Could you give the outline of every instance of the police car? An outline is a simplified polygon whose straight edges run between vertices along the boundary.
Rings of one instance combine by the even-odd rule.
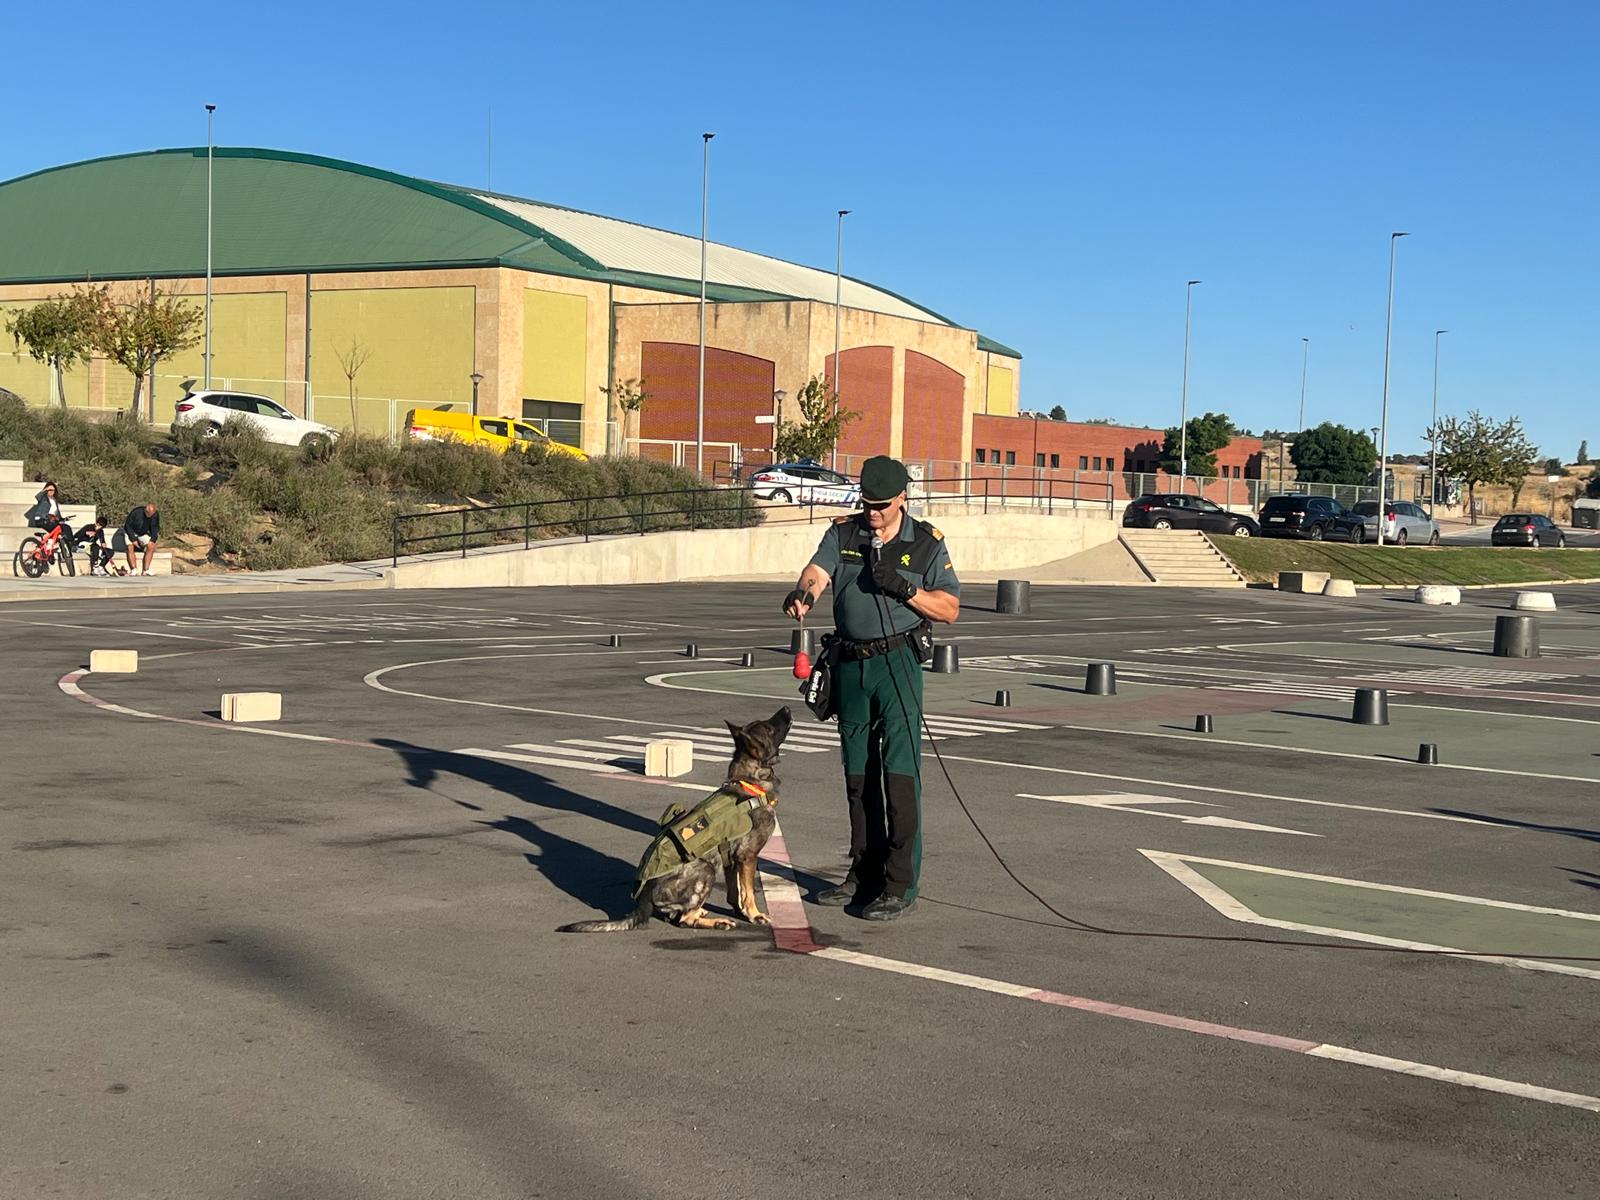
[[[857,482],[812,460],[784,463],[761,469],[751,476],[749,486],[753,496],[758,499],[789,503],[832,505],[851,507],[860,504],[860,488]]]

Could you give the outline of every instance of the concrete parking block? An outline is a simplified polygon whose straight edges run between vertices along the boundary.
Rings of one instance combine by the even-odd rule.
[[[1432,606],[1459,605],[1461,601],[1460,587],[1452,585],[1424,585],[1417,588],[1414,594],[1417,602]]]
[[[1546,591],[1518,591],[1511,606],[1517,610],[1540,611],[1555,611],[1557,607],[1553,593]]]
[[[282,707],[282,697],[280,693],[264,692],[226,693],[221,696],[221,719],[228,722],[275,721],[281,719]]]
[[[647,743],[645,759],[645,773],[648,777],[663,778],[673,778],[688,774],[694,766],[694,746],[692,741],[685,739],[661,739]]]
[[[1330,578],[1329,572],[1279,572],[1277,578],[1277,586],[1280,591],[1302,594],[1322,594],[1324,587]]]
[[[1329,578],[1322,588],[1322,595],[1331,597],[1352,598],[1358,594],[1353,581],[1345,579]]]
[[[113,649],[97,649],[91,651],[90,662],[90,671],[97,674],[116,673],[136,673],[138,668],[138,654],[137,650]]]

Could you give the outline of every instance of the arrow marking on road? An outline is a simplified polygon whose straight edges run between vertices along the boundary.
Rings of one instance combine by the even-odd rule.
[[[1119,812],[1175,819],[1187,824],[1251,831],[1318,837],[1322,835],[1280,827],[1243,821],[1210,814],[1197,815],[1136,806],[1150,804],[1172,805],[1177,804],[1217,807],[1206,802],[1145,794],[1121,793],[1077,795],[1045,795],[1021,793],[1019,797]]]

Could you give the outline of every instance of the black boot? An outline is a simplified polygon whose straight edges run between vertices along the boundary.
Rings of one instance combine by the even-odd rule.
[[[818,891],[813,897],[813,902],[820,905],[838,907],[853,905],[858,906],[868,904],[878,896],[882,889],[882,883],[877,877],[869,875],[861,869],[853,866],[843,881],[838,885]]]
[[[863,918],[870,921],[892,921],[913,910],[917,903],[915,898],[889,894],[885,894],[867,905],[861,914]]]

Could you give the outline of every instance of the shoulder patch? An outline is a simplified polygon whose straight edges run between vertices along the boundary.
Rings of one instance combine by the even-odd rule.
[[[943,534],[938,528],[931,525],[924,526],[930,535],[937,540],[943,540]]]
[[[853,514],[847,514],[849,515],[840,516],[833,518],[832,523],[835,525],[841,525],[851,521],[855,518]]]

